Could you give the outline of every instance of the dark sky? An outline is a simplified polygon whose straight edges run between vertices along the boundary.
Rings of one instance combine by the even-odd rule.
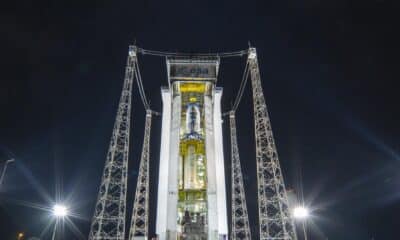
[[[59,195],[80,218],[70,218],[77,227],[77,231],[66,225],[65,239],[80,239],[74,232],[78,231],[87,236],[122,84],[128,46],[135,41],[140,46],[147,49],[192,52],[222,52],[248,48],[248,41],[257,48],[264,90],[287,186],[299,192],[302,184],[305,200],[312,208],[311,240],[354,240],[371,239],[388,240],[397,239],[400,210],[400,155],[399,65],[398,8],[393,1],[296,0],[282,1],[132,1],[26,1],[22,0],[2,6],[0,28],[2,38],[0,90],[0,161],[14,156],[17,162],[9,166],[0,197],[0,239],[15,239],[16,231],[23,231],[30,236],[48,235],[49,213],[38,208],[51,206]],[[256,188],[250,88],[247,88],[238,112],[239,142],[252,226],[256,223]],[[139,61],[146,91],[154,110],[161,110],[160,85],[167,85],[164,59],[140,55]],[[136,91],[135,91],[129,177],[129,200],[132,200],[145,115]],[[245,58],[222,60],[219,85],[224,87],[223,109],[228,110],[239,86]],[[156,182],[159,145],[160,119],[155,119],[152,131],[152,184]],[[229,140],[225,144],[226,170],[229,178]],[[150,203],[155,206],[155,192]],[[154,206],[151,218],[154,225]]]

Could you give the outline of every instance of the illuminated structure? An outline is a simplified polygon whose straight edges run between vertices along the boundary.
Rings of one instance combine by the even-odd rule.
[[[158,190],[158,201],[156,230],[160,239],[220,239],[228,234],[227,223],[225,188],[224,163],[222,145],[221,111],[220,104],[222,90],[216,87],[216,83],[219,64],[219,59],[189,59],[169,58],[167,62],[169,83],[170,87],[162,90],[163,108],[161,149],[160,158],[160,166]]]
[[[141,99],[146,110],[146,119],[145,130],[129,234],[129,240],[149,240],[149,204],[157,202],[156,231],[159,240],[223,240],[229,237],[233,240],[250,240],[252,235],[250,229],[236,133],[235,114],[250,74],[253,95],[255,131],[257,178],[258,188],[259,236],[260,240],[297,240],[292,217],[290,213],[284,181],[280,167],[262,87],[255,48],[236,52],[212,54],[195,54],[189,55],[146,50],[131,46],[129,52],[124,84],[101,184],[89,235],[89,240],[125,240],[127,172],[128,164],[132,85],[135,78],[137,83]],[[149,201],[150,132],[152,115],[161,115],[151,109],[145,94],[137,59],[137,53],[167,57],[168,87],[161,89],[163,105],[161,139],[157,201]],[[232,109],[224,114],[221,113],[222,88],[216,87],[220,58],[247,56],[246,65],[239,91]],[[231,186],[232,232],[228,234],[228,220],[223,147],[222,118],[229,115],[231,134]]]

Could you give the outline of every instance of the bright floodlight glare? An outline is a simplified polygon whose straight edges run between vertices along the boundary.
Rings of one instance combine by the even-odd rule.
[[[54,216],[59,217],[63,217],[67,215],[68,213],[67,209],[65,206],[61,205],[58,205],[58,204],[53,207],[53,212]]]
[[[293,212],[293,216],[298,219],[304,219],[308,217],[309,215],[309,210],[306,208],[302,206],[300,206],[295,208],[294,208]]]

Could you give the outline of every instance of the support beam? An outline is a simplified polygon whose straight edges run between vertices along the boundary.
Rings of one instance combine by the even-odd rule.
[[[131,99],[136,57],[136,48],[130,46],[126,67],[124,83],[113,131],[107,155],[101,183],[95,208],[95,212],[92,221],[89,236],[89,240],[125,240],[126,198],[129,144],[131,113]]]
[[[248,62],[250,70],[252,90],[253,94],[255,129],[256,155],[258,186],[258,198],[259,218],[260,240],[295,240],[296,236],[293,221],[291,217],[284,181],[272,132],[271,125],[262,88],[256,50],[255,48],[249,48]]]
[[[129,236],[129,240],[148,239],[148,220],[149,212],[148,208],[149,202],[149,182],[150,174],[149,170],[150,154],[150,137],[151,127],[152,113],[151,109],[146,111],[145,128],[144,137],[138,176],[134,202],[132,214],[130,232]]]
[[[229,115],[230,119],[230,127],[231,149],[231,162],[232,194],[232,219],[231,240],[251,240],[251,233],[249,224],[247,207],[242,174],[237,138],[235,112],[231,111]]]

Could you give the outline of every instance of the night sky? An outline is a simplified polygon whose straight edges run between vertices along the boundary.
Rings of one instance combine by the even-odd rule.
[[[64,239],[83,239],[87,237],[121,89],[129,44],[135,43],[145,49],[179,52],[217,52],[247,49],[249,40],[257,49],[264,90],[287,187],[303,192],[306,204],[313,209],[309,230],[311,240],[361,240],[365,239],[388,240],[398,239],[400,207],[400,155],[399,64],[398,9],[392,1],[297,0],[283,1],[149,1],[24,1],[2,4],[0,27],[1,37],[0,116],[0,161],[15,157],[16,162],[9,165],[4,184],[0,192],[0,239],[14,239],[19,230],[30,236],[42,235],[48,240],[52,227],[46,229],[51,221],[50,213],[42,208],[49,208],[57,201],[64,201],[78,217],[70,218],[76,228],[66,225]],[[249,207],[251,224],[255,226],[257,218],[255,166],[251,93],[248,85],[237,114],[239,143]],[[146,93],[154,110],[161,111],[160,87],[167,84],[164,59],[150,56],[139,56],[139,63]],[[130,161],[128,206],[130,214],[143,133],[144,113],[137,90],[135,88]],[[228,111],[238,90],[245,61],[243,57],[222,60],[218,85],[224,87],[223,108]],[[155,118],[152,130],[151,179],[154,188],[158,174],[160,131],[160,118]],[[225,119],[225,151],[227,179],[230,179],[228,125]],[[154,234],[156,191],[151,193],[151,233]],[[252,228],[253,237],[257,240],[257,228]]]

